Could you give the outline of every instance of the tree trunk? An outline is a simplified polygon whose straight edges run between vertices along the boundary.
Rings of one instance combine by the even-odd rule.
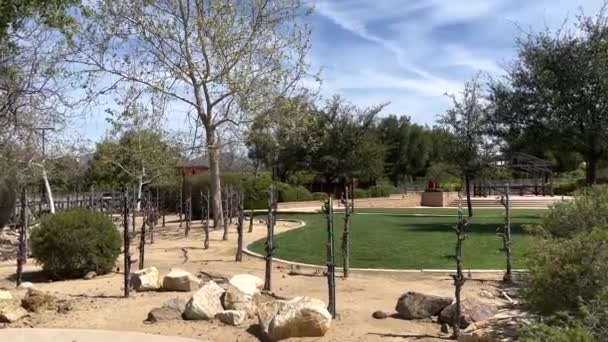
[[[50,213],[55,215],[55,208],[53,196],[50,184],[48,178],[47,174],[46,169],[43,164],[42,169],[42,176],[44,183],[45,188],[49,204]]]
[[[229,216],[228,212],[224,213],[226,214],[223,218],[223,235],[222,240],[227,241],[228,239],[228,235],[229,221],[228,216]]]
[[[213,226],[217,229],[223,221],[223,217],[222,196],[221,189],[220,166],[220,151],[216,141],[216,134],[215,129],[208,129],[207,130],[208,153],[209,159],[209,168],[211,184],[211,199],[214,221]]]
[[[328,235],[327,246],[327,258],[326,262],[327,266],[328,295],[328,310],[334,319],[336,318],[336,302],[335,279],[335,264],[334,241],[334,233],[333,210],[333,204],[332,199],[330,196],[327,200],[325,209],[327,217],[327,231]]]
[[[143,215],[142,220],[142,224],[140,234],[139,255],[139,268],[140,270],[144,268],[145,262],[144,264],[145,251],[145,247],[146,225],[146,216],[145,209]]]
[[[130,289],[129,285],[130,269],[131,262],[130,247],[129,221],[129,217],[128,208],[129,208],[128,201],[128,193],[129,192],[125,191],[123,199],[123,238],[124,260],[123,268],[124,278],[124,297],[128,297]]]
[[[253,232],[254,218],[254,209],[252,209],[250,210],[249,225],[248,232],[251,233]]]
[[[20,200],[21,204],[19,231],[19,242],[17,259],[16,283],[18,287],[21,284],[22,280],[23,265],[24,265],[27,258],[27,253],[26,249],[27,241],[27,231],[29,223],[28,221],[27,198],[27,191],[25,186],[23,186]]]
[[[143,188],[143,176],[139,176],[138,178],[137,199],[136,210],[139,211],[141,210],[142,192]],[[143,168],[142,171],[143,173]]]
[[[272,257],[273,252],[274,248],[273,244],[274,232],[274,220],[273,216],[274,192],[272,185],[268,191],[268,203],[267,226],[267,234],[265,250],[266,253],[265,258],[265,272],[264,285],[263,289],[267,291],[271,291]]]
[[[344,278],[348,278],[349,274],[350,247],[350,237],[349,239],[350,231],[350,223],[352,203],[352,199],[349,198],[349,189],[345,185],[345,190],[343,200],[343,204],[345,209],[344,218],[344,228],[342,238],[343,267],[343,274]]]
[[[592,185],[597,183],[597,173],[599,157],[597,155],[591,154],[586,159],[586,182],[588,185]]]
[[[505,213],[505,222],[504,231],[502,232],[503,242],[503,247],[505,251],[506,257],[506,271],[503,280],[506,282],[512,282],[512,258],[511,254],[512,249],[511,232],[511,225],[510,202],[510,188],[508,183],[505,187],[505,195],[504,199]]]
[[[456,310],[455,321],[453,325],[453,337],[457,339],[460,334],[460,325],[462,312],[461,311],[461,290],[466,280],[462,271],[463,257],[463,242],[466,238],[466,228],[469,222],[463,216],[462,211],[462,207],[459,199],[459,221],[457,225],[454,229],[456,232],[457,238],[455,250],[456,270],[456,274],[451,275],[453,279],[453,283],[455,287]]]
[[[240,190],[238,198],[238,204],[237,213],[238,217],[237,222],[237,232],[238,236],[237,241],[237,249],[235,259],[238,263],[242,261],[243,238],[244,218],[244,200],[243,196],[244,194],[243,190]]]
[[[466,196],[467,202],[468,216],[471,217],[473,216],[472,202],[471,199],[471,180],[469,175],[466,175],[465,178],[465,182]]]

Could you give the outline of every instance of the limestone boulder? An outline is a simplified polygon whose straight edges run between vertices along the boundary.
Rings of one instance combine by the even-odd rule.
[[[494,338],[491,329],[482,329],[477,331],[467,332],[461,332],[458,338],[458,342],[497,342],[499,339]]]
[[[31,288],[34,288],[34,284],[30,282],[22,282],[18,287],[18,289],[23,289],[27,290]]]
[[[50,308],[55,302],[56,298],[49,293],[32,288],[30,288],[21,302],[21,306],[25,309],[30,312],[39,312],[46,309]]]
[[[168,308],[178,312],[182,315],[185,311],[187,302],[184,299],[177,297],[170,299],[163,303],[162,307]]]
[[[410,291],[402,295],[398,300],[395,309],[399,315],[401,317],[405,319],[420,319],[438,315],[444,308],[451,304],[453,300],[450,298],[424,294],[417,292]]]
[[[493,317],[498,312],[497,308],[493,305],[470,299],[466,299],[461,302],[461,315],[459,324],[462,329],[466,328],[473,323],[487,320]],[[439,318],[441,322],[447,323],[452,326],[456,323],[456,303],[453,303],[443,309],[440,314]]]
[[[263,285],[263,281],[258,277],[247,274],[234,275],[230,280],[223,298],[223,305],[226,310],[233,310],[244,311],[249,316],[253,317],[256,312],[256,297],[261,295],[260,289]]]
[[[182,314],[178,311],[165,307],[161,307],[159,308],[155,308],[150,311],[145,321],[153,323],[163,321],[178,320],[182,318]]]
[[[243,311],[233,310],[226,310],[216,314],[215,318],[226,324],[235,326],[239,325],[246,319],[247,315],[247,313]]]
[[[331,326],[332,317],[328,311],[324,302],[320,300],[308,297],[297,297],[288,301],[276,301],[262,306],[258,312],[259,322],[269,339],[274,341],[296,337],[319,337],[324,336]]]
[[[12,323],[28,315],[28,312],[20,305],[19,301],[15,300],[0,300],[0,323]]]
[[[237,288],[244,293],[252,296],[256,293],[262,288],[264,283],[262,279],[256,276],[248,274],[239,274],[232,277],[229,281],[229,283]]]
[[[169,273],[164,276],[162,286],[164,291],[184,291],[188,292],[191,291],[198,290],[200,286],[200,280],[188,272],[180,269],[171,269]]]
[[[90,271],[84,275],[83,278],[85,280],[89,280],[95,278],[97,275],[95,271]]]
[[[159,276],[159,270],[155,267],[150,267],[131,273],[130,278],[130,285],[134,290],[138,292],[147,291],[154,291],[159,290],[161,286]]]
[[[1,290],[0,291],[0,300],[10,300],[14,299],[12,295],[9,291]]]
[[[187,302],[184,314],[184,318],[190,320],[209,320],[214,318],[217,313],[224,311],[222,306],[220,297],[224,294],[224,290],[213,281],[209,281],[201,287],[198,291],[193,294],[192,298]]]

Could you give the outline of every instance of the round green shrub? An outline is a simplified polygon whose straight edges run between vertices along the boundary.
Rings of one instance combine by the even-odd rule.
[[[370,197],[368,192],[366,190],[357,188],[355,189],[354,190],[354,195],[355,199],[360,198],[366,198]]]
[[[122,240],[119,232],[109,217],[104,214],[88,209],[71,209],[45,218],[37,228],[33,229],[31,239],[33,256],[42,267],[52,278],[61,279],[83,277],[89,270],[101,275],[111,271],[121,250]]]
[[[279,196],[279,202],[287,202],[308,201],[313,200],[312,194],[309,190],[302,186],[293,186],[283,183],[278,183],[277,185]]]
[[[378,184],[378,185],[370,187],[368,191],[370,197],[387,197],[394,193],[398,193],[399,192],[397,188],[389,184]]]
[[[326,201],[328,197],[327,193],[321,192],[315,192],[311,194],[313,195],[312,196],[313,200]]]
[[[11,177],[4,177],[0,179],[0,228],[4,226],[9,220],[13,212],[16,200],[16,190],[14,186],[14,179]]]
[[[583,189],[577,192],[574,200],[557,202],[544,216],[541,225],[546,232],[555,237],[564,238],[570,238],[582,232],[588,232],[594,228],[599,228],[603,229],[608,228],[608,186],[602,185]]]
[[[584,232],[567,239],[543,238],[539,236],[537,241],[527,256],[527,265],[526,286],[521,290],[525,306],[532,312],[544,315],[551,315],[561,312],[578,312],[581,302],[586,303],[600,295],[604,289],[608,288],[608,229],[595,229],[590,232]]]
[[[558,326],[551,326],[537,323],[524,328],[520,337],[520,341],[525,342],[574,342],[572,341],[581,342],[593,342],[597,341],[594,337],[592,332],[586,328],[581,326],[564,327]]]

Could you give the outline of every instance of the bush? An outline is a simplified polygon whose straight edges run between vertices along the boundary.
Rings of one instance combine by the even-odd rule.
[[[596,340],[591,331],[584,327],[580,326],[567,327],[555,326],[551,326],[543,324],[535,324],[525,328],[520,337],[520,341],[525,342],[595,342]]]
[[[354,188],[354,197],[355,199],[362,198],[368,198],[370,197],[367,191],[363,189],[356,188],[355,190]]]
[[[441,188],[446,191],[449,192],[456,192],[461,191],[462,187],[461,183],[459,182],[448,182],[441,184]]]
[[[578,313],[581,302],[585,303],[595,299],[608,285],[608,231],[596,229],[588,233],[581,234],[569,239],[556,239],[552,238],[539,240],[529,252],[527,265],[529,272],[527,276],[527,284],[522,291],[527,308],[534,312],[547,315],[555,314],[562,311]]]
[[[278,183],[277,185],[279,197],[278,198],[279,202],[289,202],[308,201],[313,200],[312,194],[309,190],[302,186],[293,186],[283,183]]]
[[[12,177],[2,177],[0,180],[0,228],[4,227],[4,226],[9,220],[13,213],[17,195],[16,190],[14,185],[15,181]]]
[[[33,256],[46,272],[53,278],[80,278],[90,271],[94,271],[98,274],[104,274],[111,271],[120,252],[122,243],[120,234],[110,218],[104,214],[87,209],[73,209],[44,218],[38,228],[33,229],[31,239]]]
[[[370,197],[387,197],[394,193],[399,193],[398,189],[395,187],[389,184],[380,184],[371,187],[368,189],[368,193]]]
[[[595,186],[595,187],[584,189],[578,192],[573,200],[559,202],[554,205],[543,218],[541,225],[542,229],[552,236],[564,238],[570,238],[581,232],[589,231],[594,228],[608,228],[608,186]]]
[[[313,200],[323,201],[327,200],[328,196],[327,193],[321,192],[315,192],[311,194],[313,195],[312,196]]]
[[[580,187],[577,183],[573,182],[574,183],[570,183],[560,184],[554,187],[554,195],[565,196],[570,196],[575,194],[576,192]]]

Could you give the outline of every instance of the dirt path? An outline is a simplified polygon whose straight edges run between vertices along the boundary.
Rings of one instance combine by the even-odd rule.
[[[57,296],[71,301],[73,309],[65,314],[49,312],[39,314],[13,325],[20,327],[125,330],[197,338],[212,341],[259,341],[255,334],[257,322],[252,319],[239,327],[226,326],[219,322],[188,321],[148,324],[143,322],[150,310],[161,305],[166,300],[177,296],[189,299],[189,293],[162,292],[156,293],[138,293],[127,299],[119,298],[122,294],[122,274],[114,273],[89,280],[80,280],[34,283],[37,288],[54,292]],[[423,335],[439,336],[441,326],[431,322],[409,321],[392,318],[377,320],[371,317],[372,312],[379,310],[393,312],[398,297],[406,291],[418,291],[430,294],[449,296],[453,294],[452,280],[448,275],[436,274],[408,273],[374,274],[354,273],[348,280],[338,279],[337,284],[337,308],[339,316],[326,336],[319,339],[293,339],[307,341],[404,341],[404,337]],[[184,238],[184,228],[178,228],[178,224],[168,224],[166,228],[159,229],[156,235],[156,244],[146,246],[146,266],[156,266],[163,274],[173,267],[183,268],[197,275],[199,271],[219,273],[228,277],[240,273],[249,273],[264,278],[264,261],[244,254],[242,263],[233,262],[236,248],[236,231],[232,226],[228,241],[221,241],[222,230],[212,231],[209,251],[202,248],[202,230],[200,224],[192,226],[189,239]],[[273,290],[284,297],[309,296],[327,301],[327,283],[325,277],[289,276],[287,266],[276,265],[273,274]],[[496,292],[496,280],[500,278],[501,274],[474,274],[475,280],[467,282],[464,289],[465,296],[478,297],[481,290]],[[23,290],[14,290],[14,285],[10,279],[15,270],[14,260],[0,263],[0,286],[11,290],[17,296],[23,296]],[[256,224],[253,233],[245,233],[246,244],[265,237],[265,225]],[[277,233],[296,227],[296,222],[278,222]],[[35,272],[39,269],[31,259],[26,267],[26,272]],[[188,260],[184,263],[182,247],[188,251]],[[416,341],[436,340],[423,338]],[[136,249],[132,249],[135,258]]]

